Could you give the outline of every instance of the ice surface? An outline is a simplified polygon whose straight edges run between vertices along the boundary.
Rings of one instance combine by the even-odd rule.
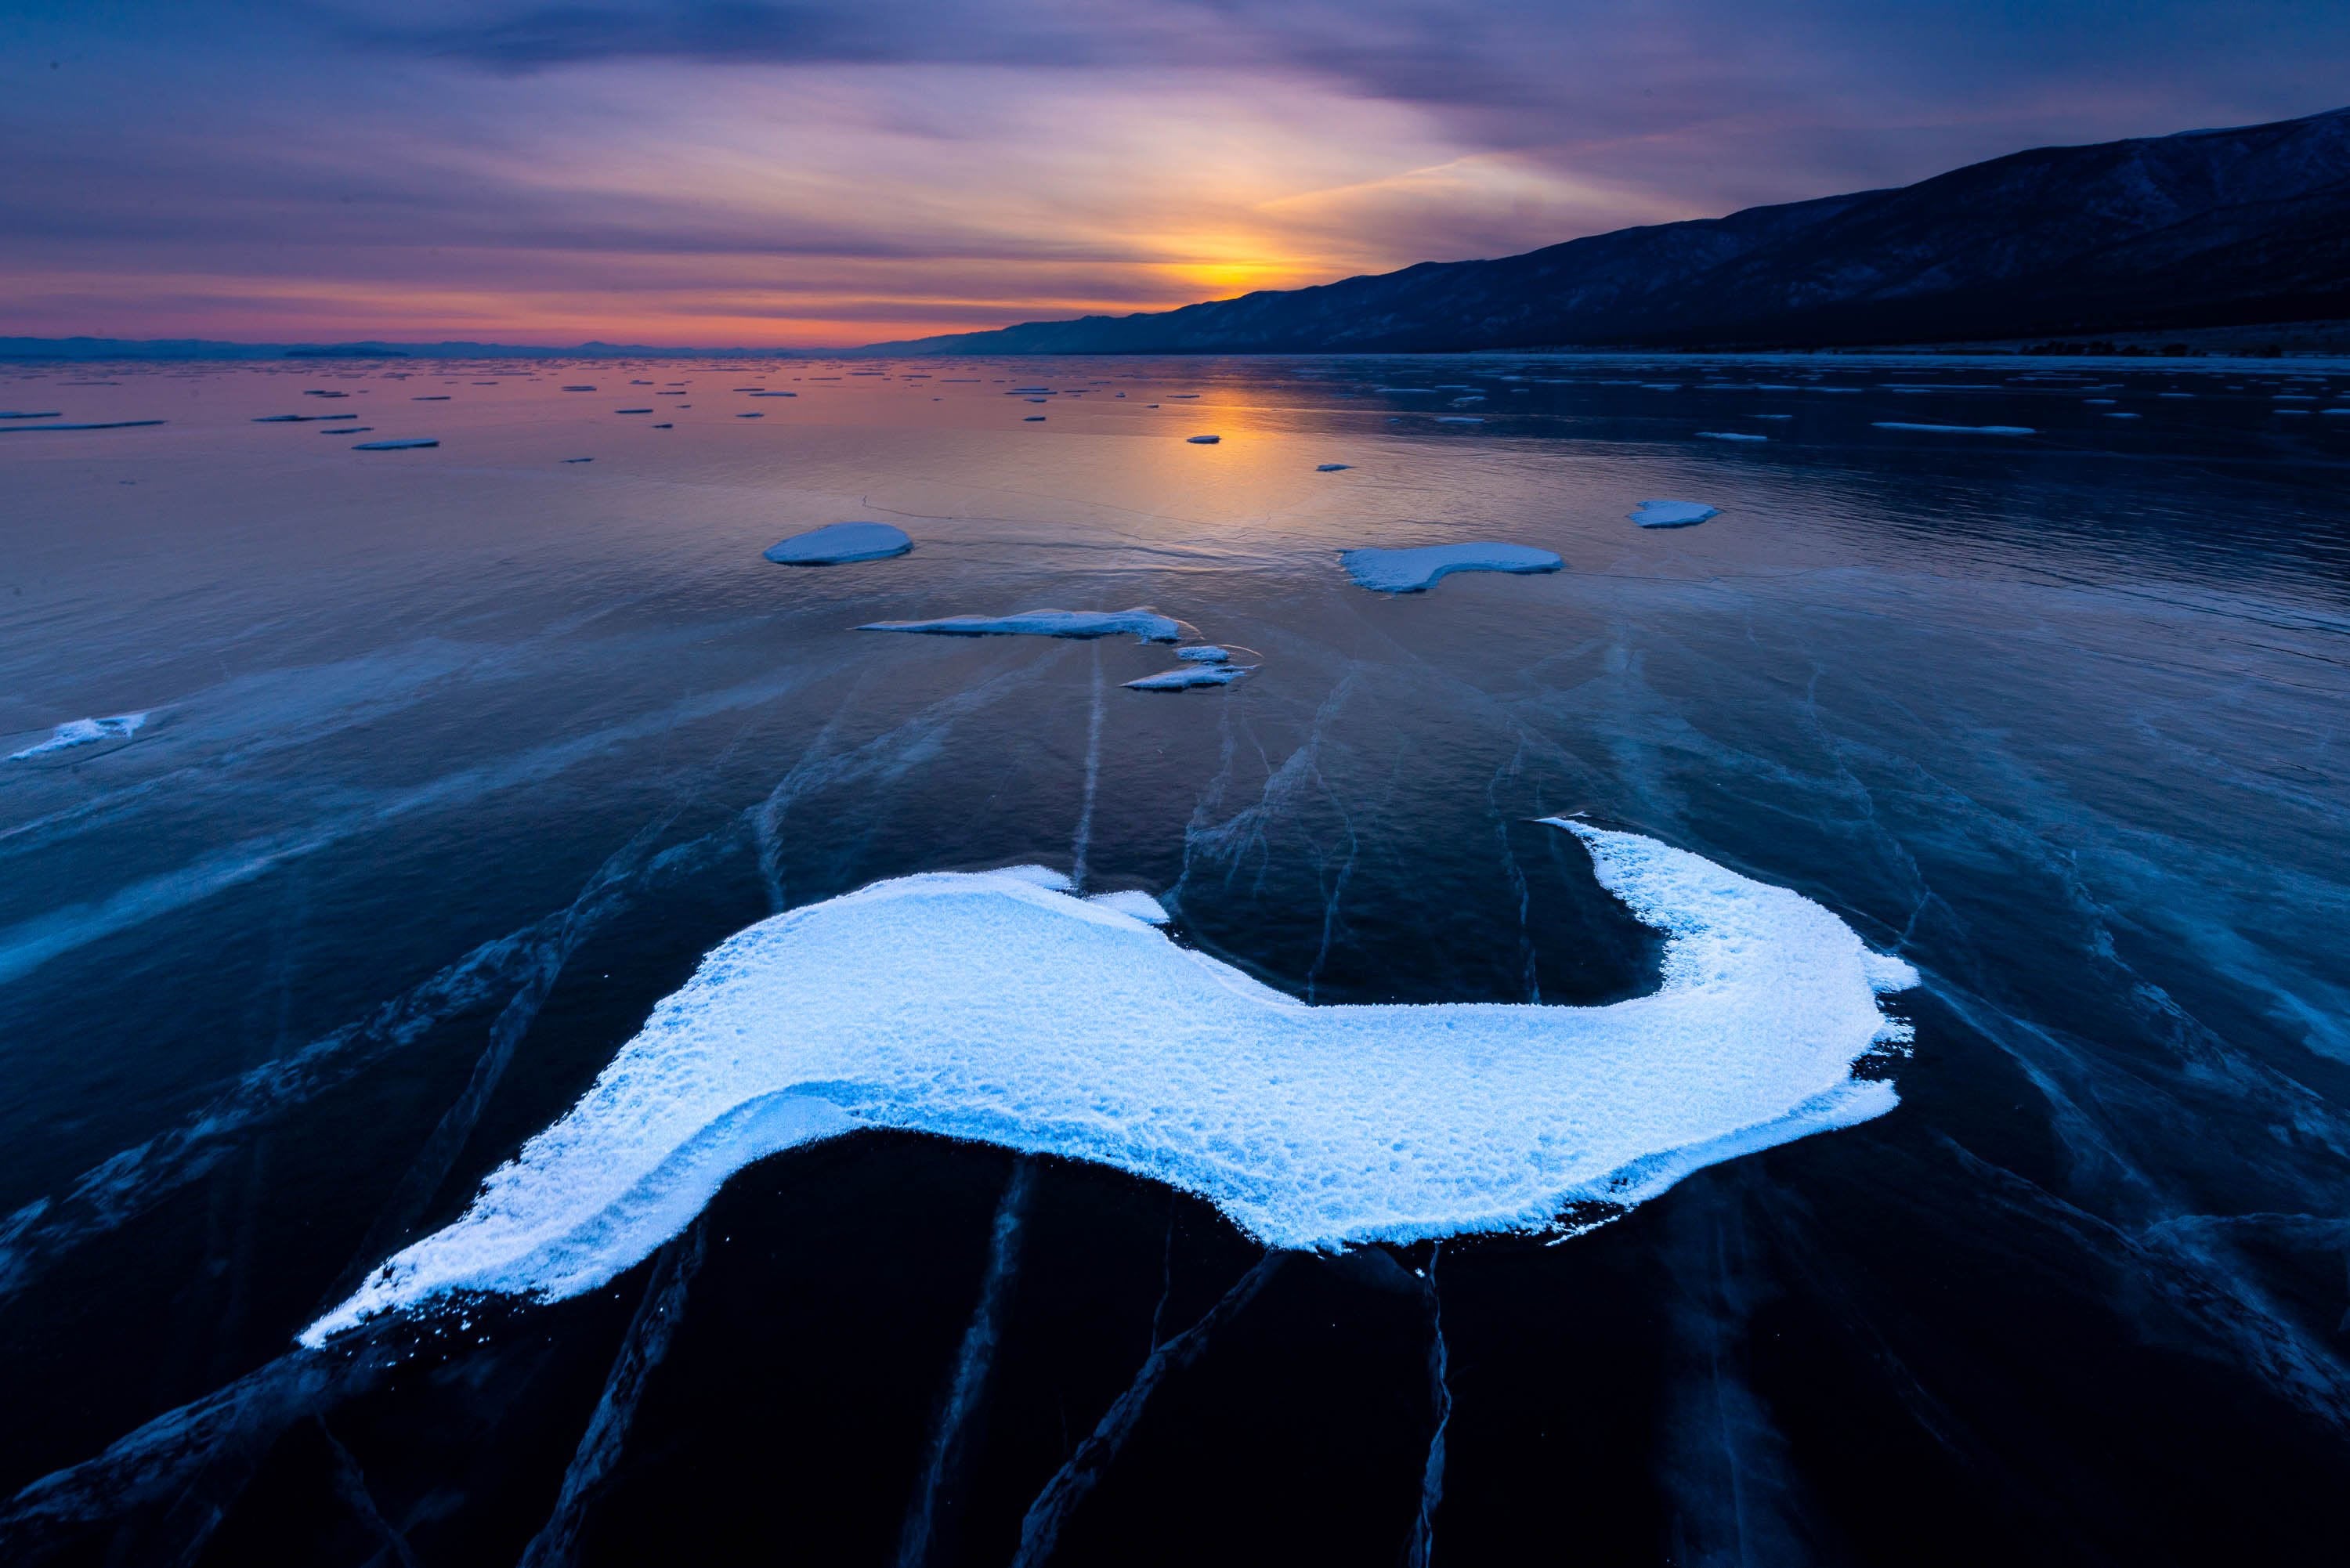
[[[1664,499],[1642,501],[1628,516],[1638,524],[1644,527],[1676,527],[1700,524],[1719,514],[1719,509],[1700,503]]]
[[[1192,444],[1218,444],[1221,441],[1220,435],[1212,434],[1197,434],[1186,438],[1187,442]]]
[[[131,738],[149,718],[151,712],[144,711],[104,717],[76,720],[58,725],[49,739],[11,754],[9,761],[26,760],[107,740]]]
[[[1501,542],[1480,542],[1400,549],[1361,548],[1342,553],[1340,565],[1358,586],[1379,592],[1402,593],[1423,591],[1442,576],[1457,571],[1488,571],[1523,574],[1555,572],[1565,565],[1559,555],[1534,547]]]
[[[966,615],[923,621],[889,621],[865,624],[855,629],[968,636],[1002,635],[1038,635],[1088,639],[1129,632],[1144,642],[1175,642],[1184,633],[1181,624],[1144,607],[1112,612],[1097,612],[1037,609],[998,618]]]
[[[1587,846],[1600,884],[1667,937],[1658,992],[1600,1008],[1505,1004],[1308,1006],[1164,935],[1113,896],[1091,902],[1055,889],[1067,879],[1043,870],[910,875],[764,920],[720,945],[617,1055],[577,1105],[491,1176],[462,1218],[395,1254],[300,1336],[311,1346],[369,1318],[465,1291],[560,1300],[606,1283],[690,1223],[733,1173],[775,1151],[865,1128],[910,1130],[1099,1163],[1199,1195],[1269,1247],[1300,1249],[1546,1228],[1575,1202],[1638,1203],[1703,1165],[1885,1113],[1898,1099],[1890,1083],[1853,1078],[1857,1061],[1907,1031],[1879,1010],[1877,994],[1916,983],[1908,965],[1869,952],[1851,928],[1821,905],[1640,836],[1551,818]]]
[[[2003,436],[2031,436],[2037,433],[2033,427],[1997,425],[1976,426],[1898,421],[1872,421],[1873,428],[1892,431],[1935,433],[1962,433]]]
[[[1122,683],[1128,689],[1156,691],[1170,691],[1228,685],[1252,672],[1255,667],[1215,662],[1211,664],[1191,664]]]
[[[1731,432],[1701,431],[1695,432],[1698,439],[1741,442],[1765,442],[1769,439],[1762,434],[1748,432]]]
[[[437,447],[440,443],[436,438],[400,438],[357,444],[351,449],[357,451],[387,451]]]
[[[763,552],[765,559],[782,565],[829,565],[881,559],[906,554],[912,548],[910,535],[893,525],[874,522],[845,522],[822,527],[785,539]]]

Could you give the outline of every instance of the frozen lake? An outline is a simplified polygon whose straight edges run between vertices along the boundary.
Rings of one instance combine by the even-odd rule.
[[[0,1554],[12,1562],[719,1563],[788,1543],[820,1563],[1202,1563],[1233,1542],[1295,1562],[2190,1563],[2333,1554],[2350,1434],[2350,834],[2349,370],[2288,361],[1485,357],[1430,359],[319,363],[0,367]],[[561,1297],[380,1293],[399,1308],[307,1348],[296,1337],[428,1238],[473,1235],[483,1181],[596,1092],[684,1096],[681,1060],[712,1108],[649,1154],[606,1116],[583,1157],[615,1185],[525,1213],[548,1272],[450,1272]],[[979,912],[866,927],[776,960],[741,1030],[664,1058],[647,1020],[738,931],[890,879],[951,871],[1041,924],[1020,957]],[[1805,935],[1718,976],[1731,1010],[1642,1033],[1677,982],[1666,918],[1737,937],[1752,883]],[[1455,570],[1409,594],[1357,587],[1340,555],[1475,544],[1555,553],[1563,570]],[[1623,900],[1594,841],[1549,816],[1683,853],[1706,902]],[[778,542],[850,520],[903,530],[909,554],[835,565],[773,564]],[[1544,1009],[1581,1031],[1572,1083],[1544,1088],[1514,1031]],[[795,1076],[760,1054],[820,1012],[834,1033]],[[1697,527],[1634,523],[1659,497],[1719,510]],[[865,1083],[859,1031],[888,1030],[891,1077]],[[989,1059],[1051,1035],[1049,1072]],[[708,1180],[629,1186],[666,1158]]]

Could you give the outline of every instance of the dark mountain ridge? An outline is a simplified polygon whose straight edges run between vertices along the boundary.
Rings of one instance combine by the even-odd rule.
[[[1807,348],[2192,328],[2350,317],[2350,109],[2272,124],[2020,152],[1901,187],[1745,210],[1724,217],[1620,230],[1501,259],[1420,264],[1397,272],[1119,317],[1096,317],[873,346],[873,353],[971,353],[1452,351],[1542,347]]]

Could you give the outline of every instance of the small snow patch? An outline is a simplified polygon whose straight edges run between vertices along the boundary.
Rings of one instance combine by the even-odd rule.
[[[57,726],[49,739],[11,754],[10,761],[23,761],[109,740],[129,740],[149,719],[151,712],[143,711],[104,717],[75,720]]]
[[[876,522],[848,522],[831,524],[786,538],[763,552],[766,560],[785,565],[836,565],[888,558],[907,554],[913,545],[909,535],[895,526]]]
[[[865,624],[854,629],[957,636],[1040,635],[1086,639],[1130,632],[1141,642],[1175,642],[1185,633],[1181,623],[1143,607],[1111,613],[1040,609],[995,618],[968,615],[918,621],[889,621]]]
[[[1537,574],[1559,571],[1565,563],[1555,553],[1526,545],[1496,542],[1480,542],[1400,549],[1361,548],[1342,553],[1341,565],[1357,585],[1379,593],[1409,593],[1426,590],[1440,577],[1457,571],[1483,571],[1519,574]]]
[[[1650,528],[1688,526],[1702,523],[1719,514],[1719,509],[1703,504],[1669,499],[1653,499],[1641,502],[1628,516],[1638,525]]]
[[[2037,434],[2033,427],[1998,425],[1975,426],[1898,421],[1873,421],[1873,428],[1892,431],[1931,433],[1957,433],[2022,437]]]

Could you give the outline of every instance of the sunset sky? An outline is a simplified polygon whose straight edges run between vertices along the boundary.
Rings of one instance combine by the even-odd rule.
[[[1595,232],[1911,180],[2023,147],[2293,117],[2349,101],[2350,6],[2334,0],[2237,0],[2233,4],[1677,0],[1611,5],[1055,0],[993,5],[801,0],[796,3],[134,3],[0,4],[0,334],[316,340],[358,337],[816,347],[1180,303],[1440,259],[1506,254]]]

